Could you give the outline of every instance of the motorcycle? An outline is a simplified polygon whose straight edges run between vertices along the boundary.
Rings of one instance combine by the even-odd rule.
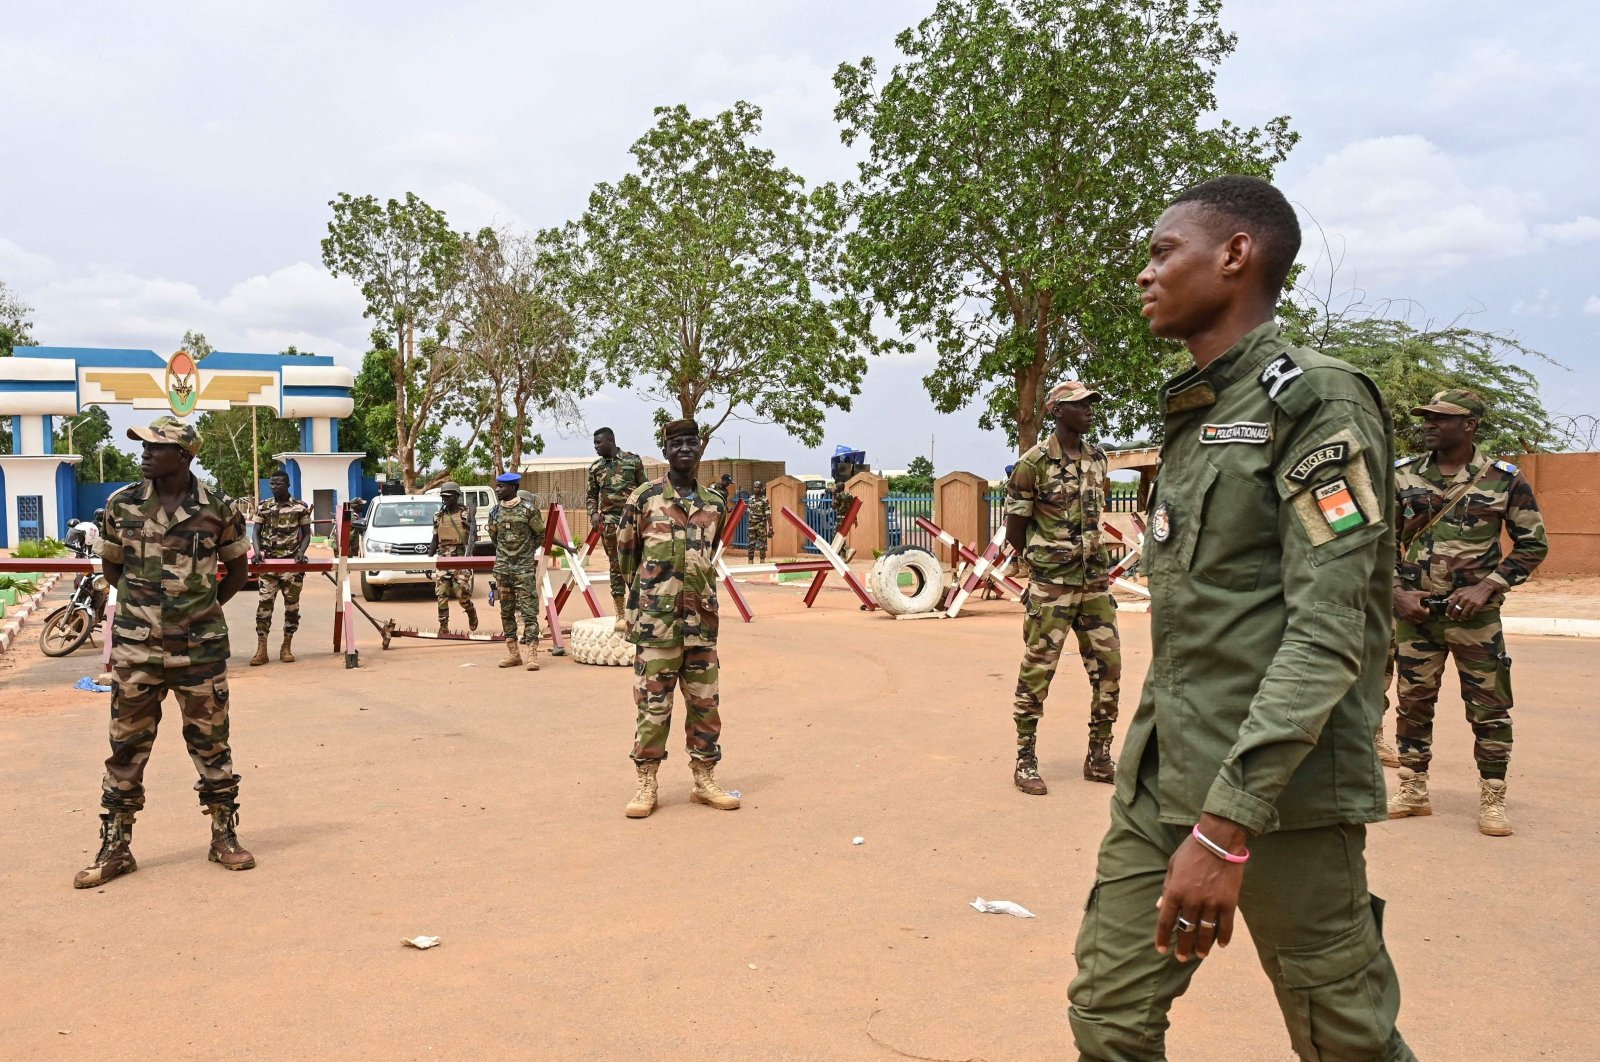
[[[92,571],[77,576],[70,601],[53,611],[44,621],[39,641],[41,651],[47,656],[60,657],[68,655],[84,644],[99,626],[105,613],[108,584],[100,573]],[[75,556],[86,559],[94,555],[93,549],[69,535],[68,546]]]

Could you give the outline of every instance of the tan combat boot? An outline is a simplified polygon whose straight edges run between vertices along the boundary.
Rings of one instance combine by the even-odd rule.
[[[478,615],[474,605],[469,601],[463,606],[467,616],[469,631],[474,632],[478,629],[479,625]]]
[[[653,761],[636,765],[639,785],[635,795],[626,806],[625,813],[628,818],[644,818],[649,816],[657,806],[658,790],[657,775],[660,761]]]
[[[536,642],[525,646],[524,651],[526,661],[525,670],[530,671],[540,671],[540,665],[538,659],[538,643]]]
[[[613,601],[615,617],[614,632],[627,632],[627,624],[624,596],[613,596]]]
[[[1510,836],[1514,832],[1505,811],[1506,782],[1502,779],[1480,779],[1480,811],[1478,825],[1480,833],[1489,836]]]
[[[506,646],[508,654],[507,658],[499,663],[497,667],[504,668],[509,668],[521,666],[522,661],[518,649],[518,644],[514,638],[506,638]]]
[[[286,663],[293,663],[296,659],[292,651],[292,644],[293,634],[286,632],[283,636],[279,654],[280,661]]]
[[[268,634],[258,634],[258,644],[256,652],[249,662],[249,666],[258,666],[267,664],[269,661]]]
[[[117,877],[138,870],[137,864],[130,850],[134,814],[130,812],[102,813],[101,848],[93,863],[76,874],[73,881],[74,887],[80,889],[97,887]]]
[[[1415,816],[1430,816],[1432,812],[1428,792],[1428,776],[1426,772],[1417,772],[1409,768],[1401,768],[1398,775],[1399,785],[1394,795],[1388,799],[1388,818],[1393,819]]]
[[[232,871],[242,871],[254,868],[256,864],[253,856],[239,841],[235,832],[239,820],[236,806],[217,804],[205,806],[202,810],[212,818],[212,836],[208,857],[209,861],[221,864],[226,869]]]
[[[1083,769],[1084,780],[1114,784],[1116,779],[1116,765],[1110,754],[1111,738],[1103,738],[1099,739],[1091,737]]]
[[[690,798],[692,802],[706,805],[719,810],[735,810],[741,806],[739,798],[725,791],[713,777],[714,765],[709,763],[691,763],[694,780]]]
[[[1381,725],[1375,733],[1374,740],[1375,751],[1384,767],[1397,768],[1401,766],[1399,755],[1395,747],[1385,740]]]
[[[1019,790],[1030,795],[1046,795],[1049,789],[1039,773],[1035,749],[1028,747],[1018,750],[1017,759],[1014,774],[1014,783]]]

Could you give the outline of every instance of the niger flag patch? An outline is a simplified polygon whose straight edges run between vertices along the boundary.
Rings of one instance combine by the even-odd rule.
[[[1366,526],[1369,521],[1356,502],[1347,480],[1342,477],[1314,490],[1316,503],[1329,528],[1336,536]]]

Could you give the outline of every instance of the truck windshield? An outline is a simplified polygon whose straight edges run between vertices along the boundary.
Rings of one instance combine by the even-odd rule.
[[[387,503],[379,503],[369,519],[369,526],[378,528],[419,526],[424,525],[431,526],[434,515],[440,507],[441,502],[435,499]]]

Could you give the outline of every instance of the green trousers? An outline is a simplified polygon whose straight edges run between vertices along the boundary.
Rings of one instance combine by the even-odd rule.
[[[1400,999],[1397,977],[1381,936],[1382,901],[1368,893],[1364,858],[1365,826],[1345,824],[1267,834],[1253,840],[1238,906],[1277,997],[1294,1051],[1303,1059],[1323,1062],[1415,1060],[1395,1026]],[[1183,993],[1204,960],[1181,962],[1154,949],[1155,927],[1168,861],[1190,828],[1161,823],[1156,781],[1156,740],[1151,735],[1132,804],[1113,798],[1111,823],[1100,850],[1096,876],[1074,951],[1079,969],[1069,988],[1071,1025],[1081,1061],[1144,1062],[1166,1059],[1165,1039],[1171,1002]]]

